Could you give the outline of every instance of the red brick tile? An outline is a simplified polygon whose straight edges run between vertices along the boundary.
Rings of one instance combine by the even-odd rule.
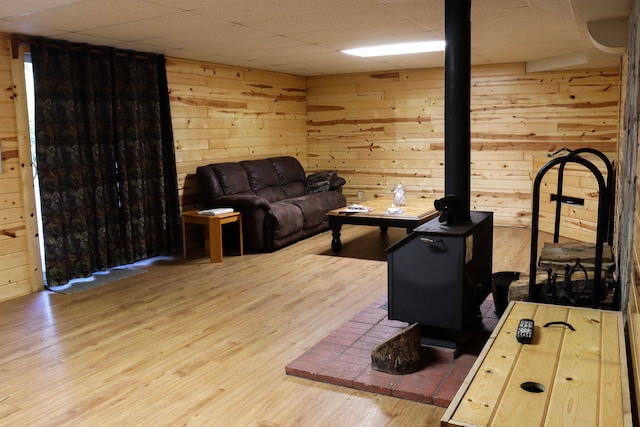
[[[321,367],[313,363],[298,359],[299,360],[294,361],[285,367],[285,371],[288,375],[292,375],[310,379],[317,380],[317,372]]]
[[[455,359],[455,350],[453,349],[430,346],[423,347],[425,360],[429,363],[437,361],[448,363],[453,363]]]
[[[398,378],[398,376],[374,370],[370,368],[363,371],[359,376],[355,378],[353,384],[354,388],[383,395],[390,395],[394,385]]]
[[[461,384],[456,385],[455,383],[447,383],[447,385],[442,387],[433,397],[432,401],[434,405],[445,407],[448,407],[451,403]]]
[[[337,356],[331,358],[323,357],[307,353],[306,353],[295,360],[298,361],[303,362],[309,365],[314,365],[320,367],[326,366],[332,362]]]
[[[415,401],[423,403],[432,404],[433,402],[432,396],[432,392],[424,391],[424,392],[417,388],[413,387],[408,387],[405,389],[404,387],[396,385],[390,394],[394,397]]]
[[[477,359],[476,355],[463,354],[458,357],[455,362],[452,366],[451,370],[451,374],[459,376],[464,380],[467,374],[470,370]]]
[[[433,398],[434,404],[441,406],[448,406],[457,392],[477,358],[476,356],[470,355],[463,355],[456,359],[455,363],[451,368],[450,372],[435,393]]]
[[[378,323],[386,317],[386,312],[380,313],[361,312],[354,317],[352,321],[366,324],[373,325]]]
[[[372,351],[367,348],[360,347],[354,346],[352,346],[346,350],[343,354],[346,355],[350,355],[357,356],[362,358],[366,358],[369,362],[367,363],[370,363],[371,357],[371,352]]]
[[[343,348],[348,348],[360,337],[352,338],[354,337],[336,336],[329,336],[324,339],[325,342],[336,344],[345,347]]]
[[[353,380],[362,372],[362,367],[350,366],[345,365],[341,368],[332,365],[332,366],[321,369],[317,375],[317,379],[320,381],[336,385],[354,388]]]
[[[325,338],[328,341],[332,341],[339,340],[343,341],[348,340],[352,343],[359,339],[359,338],[367,333],[367,331],[359,331],[351,329],[346,328],[342,329],[342,328],[333,332]]]
[[[345,351],[350,345],[344,345],[333,342],[325,339],[321,341],[315,346],[310,349],[309,348],[309,352],[314,353],[328,353],[339,354]]]
[[[326,341],[333,342],[337,340],[344,341],[349,341],[352,343],[361,337],[365,332],[359,332],[347,330],[342,330],[342,329],[333,332],[325,338]]]
[[[353,366],[361,367],[361,370],[367,367],[371,364],[371,358],[369,357],[358,354],[350,354],[344,353],[341,355],[332,362],[332,366],[339,366],[342,364]]]
[[[364,341],[374,343],[381,344],[383,343],[403,330],[400,328],[392,328],[394,327],[376,325],[366,334],[361,337],[360,341]]]
[[[402,331],[405,327],[398,326],[394,326],[378,324],[379,325],[375,325],[367,335],[374,335],[379,334],[381,335],[392,336]]]
[[[381,305],[387,304],[388,299],[387,295],[383,295],[371,305],[383,306]]]
[[[325,339],[333,338],[334,337],[349,338],[353,341],[354,341],[360,337],[364,332],[359,331],[355,331],[344,328],[342,328],[335,331],[334,331],[330,334]]]
[[[381,343],[379,340],[375,339],[373,340],[365,338],[367,337],[362,337],[362,338],[354,343],[351,347],[352,348],[356,348],[363,351],[368,351],[369,353]]]
[[[350,320],[339,328],[339,330],[345,330],[355,332],[357,332],[361,334],[366,333],[371,327],[371,325],[365,324],[367,323],[357,322]]]
[[[385,317],[385,319],[381,320],[379,323],[380,325],[385,326],[395,327],[397,328],[404,329],[408,327],[410,325],[406,322],[395,320],[389,320],[389,319]]]

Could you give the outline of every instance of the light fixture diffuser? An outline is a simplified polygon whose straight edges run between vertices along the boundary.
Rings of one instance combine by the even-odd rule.
[[[445,47],[445,41],[425,41],[423,42],[417,42],[382,45],[342,50],[343,53],[362,57],[371,57],[421,53],[444,51]]]

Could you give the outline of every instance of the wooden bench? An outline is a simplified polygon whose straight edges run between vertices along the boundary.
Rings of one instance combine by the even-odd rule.
[[[511,302],[464,382],[441,420],[441,426],[603,426],[632,426],[632,421],[625,341],[621,312],[522,302]],[[521,318],[531,318],[535,320],[534,337],[532,344],[519,344],[514,336]],[[543,325],[557,321],[565,322],[575,327],[575,332],[563,325]]]

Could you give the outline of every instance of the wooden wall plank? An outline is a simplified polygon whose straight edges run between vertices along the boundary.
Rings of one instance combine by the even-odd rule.
[[[22,88],[18,87],[13,77],[13,62],[11,58],[11,47],[9,35],[0,34],[0,87],[7,89],[0,92],[0,143],[2,150],[2,167],[3,173],[0,174],[0,301],[27,294],[34,291],[34,287],[31,262],[29,241],[26,237],[27,224],[25,210],[25,191],[23,158],[30,158],[30,152],[24,157],[19,143],[16,98],[18,93]],[[30,167],[29,161],[25,167]]]
[[[618,69],[526,73],[522,64],[473,67],[471,85],[471,183],[472,209],[494,211],[496,225],[530,225],[532,182],[541,164],[537,159],[564,147],[574,148],[591,147],[615,157],[617,139],[620,74]],[[314,168],[337,168],[347,181],[344,194],[350,197],[363,191],[365,199],[388,194],[395,185],[402,183],[409,195],[419,196],[432,195],[441,196],[444,190],[444,69],[432,70],[410,70],[399,72],[310,77],[307,81],[308,146],[310,166]],[[564,222],[572,227],[566,234],[581,238],[590,237],[593,210],[585,209]],[[594,196],[592,183],[587,177],[568,174],[577,194]]]
[[[194,174],[197,166],[217,162],[234,161],[283,155],[294,155],[307,168],[306,97],[306,78],[261,71],[169,58],[167,62],[168,83],[170,92],[179,186],[179,193],[183,209],[192,209],[200,206],[199,188]]]

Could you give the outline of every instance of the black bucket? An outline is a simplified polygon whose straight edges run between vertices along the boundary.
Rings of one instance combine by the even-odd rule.
[[[503,314],[508,304],[508,292],[510,284],[515,280],[519,280],[520,272],[505,271],[492,274],[492,291],[495,308],[495,312],[499,317]]]

